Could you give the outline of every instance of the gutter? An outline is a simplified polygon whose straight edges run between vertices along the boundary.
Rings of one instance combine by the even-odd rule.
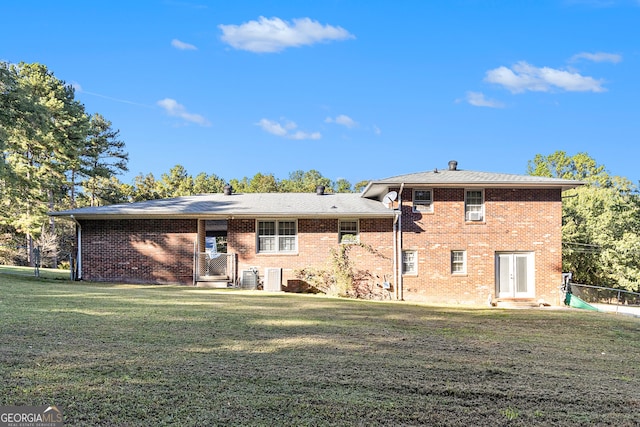
[[[77,238],[77,253],[76,257],[77,261],[77,275],[76,280],[82,280],[82,229],[81,225],[78,221],[74,216],[75,215],[70,215],[70,218],[76,223],[77,227],[77,232],[76,230]]]

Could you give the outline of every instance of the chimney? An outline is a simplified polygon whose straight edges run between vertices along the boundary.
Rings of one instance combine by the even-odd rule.
[[[455,171],[457,170],[457,166],[458,162],[454,160],[452,160],[448,162],[448,167],[450,171]]]
[[[316,188],[316,194],[319,195],[324,195],[325,188],[326,187],[322,185],[318,185]]]
[[[230,184],[226,184],[223,188],[223,194],[226,196],[231,195],[233,190],[232,186]]]

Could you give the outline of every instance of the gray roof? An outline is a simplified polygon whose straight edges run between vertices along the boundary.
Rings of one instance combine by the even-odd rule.
[[[90,207],[49,213],[54,216],[72,216],[78,219],[132,218],[207,218],[278,217],[347,217],[351,216],[366,217],[392,217],[394,212],[378,201],[364,198],[359,194],[345,193],[317,195],[313,193],[253,193],[226,195],[218,193],[201,195],[180,197],[97,207]]]
[[[418,185],[423,186],[446,187],[479,187],[488,188],[492,187],[525,188],[559,188],[564,190],[585,184],[583,182],[572,180],[525,175],[471,171],[458,169],[453,170],[445,169],[443,170],[435,170],[396,176],[370,182],[364,190],[361,196],[379,198],[387,192],[389,187],[399,187],[402,183],[409,187]]]

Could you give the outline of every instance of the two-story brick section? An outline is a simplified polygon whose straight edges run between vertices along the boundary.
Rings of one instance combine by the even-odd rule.
[[[460,170],[452,160],[447,168],[371,181],[361,194],[327,194],[320,187],[316,193],[258,193],[234,194],[228,187],[223,194],[209,194],[55,212],[50,215],[71,217],[76,223],[78,246],[77,277],[84,280],[141,283],[176,283],[191,285],[207,281],[249,287],[261,280],[265,290],[299,289],[298,270],[309,267],[326,268],[332,249],[359,241],[349,253],[357,268],[369,272],[372,286],[388,288],[392,298],[439,303],[480,304],[503,301],[527,301],[540,304],[560,305],[562,250],[561,237],[562,215],[562,191],[583,184],[573,180]]]

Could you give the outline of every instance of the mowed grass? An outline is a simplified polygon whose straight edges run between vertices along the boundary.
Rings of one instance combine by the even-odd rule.
[[[443,307],[391,302],[367,302],[314,296],[168,286],[113,285],[38,279],[0,274],[0,405],[57,405],[63,412],[67,426],[233,426],[408,426],[423,425],[468,426],[598,425],[637,426],[640,421],[640,318],[575,310],[513,310]]]

